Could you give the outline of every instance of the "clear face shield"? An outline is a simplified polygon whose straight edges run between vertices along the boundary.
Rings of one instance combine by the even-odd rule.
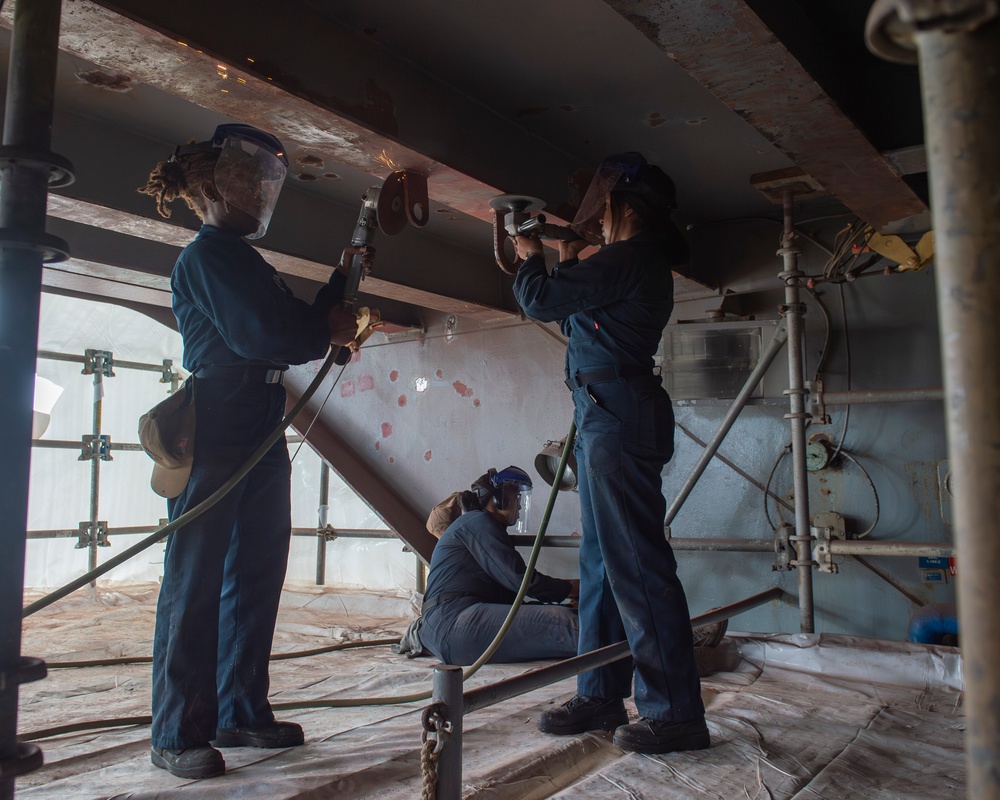
[[[601,222],[610,193],[621,181],[625,184],[635,180],[646,163],[644,157],[637,153],[626,153],[620,155],[608,157],[599,166],[586,192],[570,227],[579,235],[594,244],[603,244],[603,236]]]
[[[227,203],[253,217],[258,223],[258,229],[245,237],[256,240],[265,234],[287,172],[287,161],[282,151],[277,153],[257,142],[237,136],[230,136],[223,142],[214,175],[215,184],[223,198]]]
[[[501,486],[500,507],[501,511],[505,514],[511,526],[516,526],[515,533],[524,534],[532,533],[529,527],[530,521],[530,502],[532,489],[530,485],[515,483],[506,483]]]

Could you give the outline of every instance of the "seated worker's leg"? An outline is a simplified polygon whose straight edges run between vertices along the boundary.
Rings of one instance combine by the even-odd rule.
[[[559,605],[532,604],[521,607],[499,648],[492,656],[489,663],[508,663],[538,659],[565,658],[576,655],[578,635],[578,616],[575,609]],[[446,663],[463,666],[471,665],[484,653],[499,631],[511,607],[505,605],[482,603],[473,603],[458,616],[447,635]]]

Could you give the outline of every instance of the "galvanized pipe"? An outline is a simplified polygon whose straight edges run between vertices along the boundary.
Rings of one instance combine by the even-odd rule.
[[[88,548],[88,572],[97,568],[98,561],[100,487],[101,458],[98,446],[102,423],[104,384],[104,361],[98,360],[93,373],[92,450],[90,459],[91,465],[90,496],[90,521]],[[89,585],[96,588],[96,579]]]
[[[773,340],[745,382],[739,393],[732,403],[725,417],[704,450],[666,513],[664,526],[668,528],[693,489],[760,382],[781,348],[789,338],[786,324],[783,320],[778,326]]]
[[[915,33],[919,54],[932,199],[932,219],[936,233],[938,301],[950,460],[953,477],[954,533],[962,577],[957,583],[966,693],[968,798],[1000,798],[1000,620],[997,610],[1000,605],[1000,541],[995,532],[1000,513],[1000,344],[1000,152],[996,141],[1000,125],[1000,23],[994,6],[992,19],[978,27],[932,25]]]
[[[42,250],[17,244],[12,239],[41,239],[45,234],[47,192],[51,168],[41,161],[8,159],[0,163],[0,349],[4,360],[5,388],[0,394],[0,416],[6,428],[4,460],[6,473],[0,484],[0,549],[3,553],[0,569],[0,800],[14,796],[14,775],[32,768],[16,738],[19,685],[22,675],[20,610],[23,590],[33,396],[43,258]],[[3,146],[46,153],[50,150],[61,0],[18,0],[15,6],[3,136]]]
[[[461,667],[439,664],[435,666],[433,680],[433,702],[443,704],[445,717],[451,725],[451,730],[445,739],[443,748],[438,755],[435,800],[462,800],[462,768],[463,694],[463,671]]]
[[[324,459],[321,463],[319,506],[318,511],[318,528],[315,533],[317,541],[316,566],[316,577],[315,581],[317,586],[325,585],[327,542],[326,529],[328,522],[330,483],[330,467]]]
[[[907,541],[849,540],[833,538],[823,543],[833,556],[846,555],[916,557],[953,557],[956,553],[956,547],[949,543],[942,543]]]
[[[630,654],[628,642],[622,641],[591,652],[568,659],[466,692],[464,696],[464,713],[469,713],[565,679],[623,658]],[[711,611],[691,619],[692,626],[697,627],[711,624],[727,619],[781,597],[785,592],[779,587],[773,587],[762,592],[731,604]]]
[[[793,192],[787,189],[783,194],[783,211],[784,229],[778,254],[782,256],[783,270],[778,277],[785,283],[785,304],[780,308],[788,330],[788,358],[789,388],[785,391],[789,398],[790,413],[785,416],[790,422],[795,510],[795,534],[791,539],[796,547],[801,633],[814,632],[811,537],[809,514],[805,426],[809,416],[805,407],[806,388],[804,378],[803,347],[805,306],[800,293],[805,276],[798,266],[798,257],[802,251],[796,246],[797,235],[793,221]]]
[[[819,391],[815,401],[817,405],[845,405],[908,402],[940,401],[944,399],[944,390],[939,387],[924,387],[920,388],[838,391],[836,392]]]

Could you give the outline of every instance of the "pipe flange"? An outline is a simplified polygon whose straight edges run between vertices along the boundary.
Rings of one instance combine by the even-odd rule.
[[[913,65],[918,62],[916,34],[923,31],[936,31],[948,33],[968,33],[997,18],[1000,13],[1000,2],[996,0],[876,0],[870,11],[866,21],[865,36],[866,45],[871,52],[885,60]]]
[[[47,675],[47,665],[42,659],[31,657],[21,656],[17,668],[6,672],[0,672],[0,689],[15,685],[19,685],[44,679]]]
[[[64,240],[46,233],[31,234],[7,228],[0,228],[0,248],[13,249],[41,253],[43,263],[48,264],[62,262],[70,258],[69,247]]]
[[[44,762],[42,751],[38,746],[28,743],[18,742],[15,756],[0,760],[0,778],[7,779],[21,776],[41,768]]]
[[[74,168],[69,160],[52,152],[40,151],[31,148],[16,146],[0,146],[0,169],[13,167],[20,163],[25,163],[34,166],[46,167],[50,170],[49,183],[49,188],[61,188],[71,184],[75,181]]]

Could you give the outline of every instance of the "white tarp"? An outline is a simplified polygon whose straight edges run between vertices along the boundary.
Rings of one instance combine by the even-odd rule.
[[[715,667],[702,683],[712,744],[709,750],[660,756],[623,754],[604,733],[559,737],[538,733],[534,723],[540,711],[573,695],[572,679],[473,713],[464,720],[463,797],[469,800],[527,800],[554,797],[564,800],[677,800],[693,798],[791,800],[875,797],[885,800],[959,800],[965,796],[961,661],[958,649],[829,635],[733,635],[702,662]],[[264,800],[411,800],[421,795],[421,713],[426,703],[283,712],[304,726],[307,744],[281,752],[240,748],[226,750],[227,775],[207,781],[183,781],[149,765],[149,726],[71,734],[43,741],[46,766],[18,780],[17,796],[26,800]],[[127,592],[78,593],[26,620],[24,651],[50,661],[150,654],[156,587],[137,587]],[[434,663],[430,658],[407,659],[382,646],[272,662],[271,689],[273,702],[394,695],[430,689]],[[79,720],[149,715],[149,664],[52,670],[46,680],[22,686],[19,728],[23,733]],[[274,651],[306,650],[339,641],[381,638],[402,631],[412,614],[404,599],[313,589],[284,595]],[[488,665],[470,680],[472,686],[484,685],[538,665]]]

